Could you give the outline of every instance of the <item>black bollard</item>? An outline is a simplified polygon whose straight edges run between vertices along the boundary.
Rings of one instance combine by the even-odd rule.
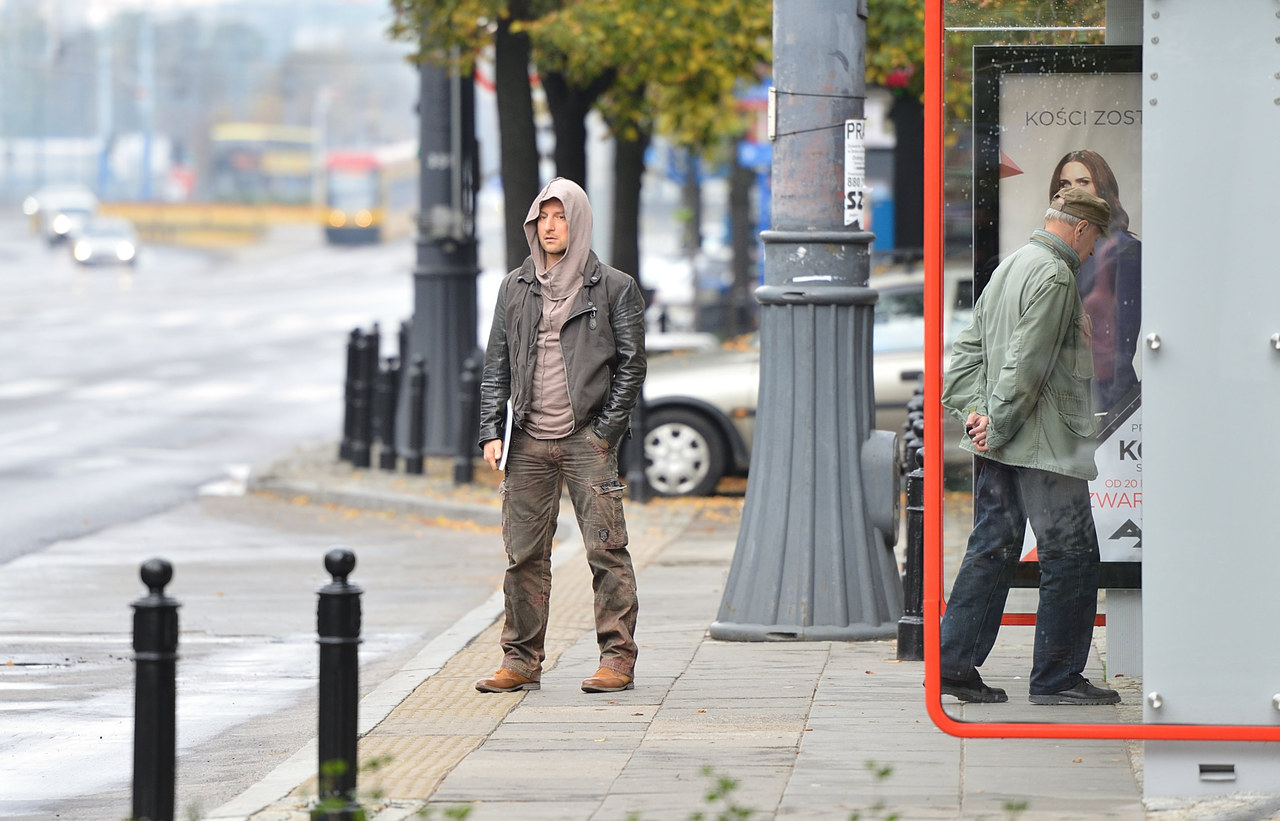
[[[355,377],[352,384],[352,394],[350,404],[352,420],[352,431],[348,451],[348,459],[355,467],[366,468],[371,465],[372,374],[369,367],[369,352],[375,343],[368,335],[362,335],[355,341]]]
[[[923,607],[924,515],[924,493],[923,448],[917,448],[913,454],[916,467],[907,474],[906,488],[907,500],[907,529],[905,549],[904,596],[903,614],[898,623],[897,656],[899,660],[923,661],[924,655]]]
[[[371,457],[375,447],[382,447],[386,440],[386,427],[391,416],[391,410],[386,403],[389,398],[389,386],[387,368],[380,356],[380,333],[378,324],[374,322],[374,328],[368,368],[370,376],[370,407],[369,438]]]
[[[484,353],[478,350],[464,361],[460,379],[459,397],[461,429],[454,461],[454,484],[468,484],[474,480],[474,461],[477,449],[478,429],[479,382]]]
[[[902,441],[904,456],[903,467],[908,472],[915,467],[914,451],[923,445],[923,427],[917,427],[918,421],[922,425],[924,417],[924,408],[923,385],[918,383],[914,390],[912,398],[906,404],[907,414]]]
[[[326,554],[324,562],[333,580],[318,591],[319,695],[318,726],[319,804],[312,813],[312,818],[328,821],[350,821],[365,817],[356,800],[357,773],[358,679],[358,650],[361,628],[361,588],[349,583],[347,578],[357,564],[354,553],[347,548],[335,547]]]
[[[381,335],[380,324],[375,321],[372,325],[371,331],[366,335],[366,345],[362,370],[362,387],[364,392],[366,417],[363,421],[363,437],[368,446],[370,464],[365,466],[371,466],[374,444],[378,440],[379,434],[375,427],[378,423],[376,416],[377,387],[376,382],[380,371],[381,351]]]
[[[410,369],[409,380],[408,412],[410,416],[409,421],[409,439],[405,453],[405,469],[408,474],[419,475],[423,473],[423,447],[424,443],[426,379],[424,360],[423,355],[415,355]]]
[[[385,422],[387,418],[386,400],[388,396],[387,385],[387,377],[385,368],[380,365],[374,368],[371,382],[372,386],[369,419],[369,442],[371,463],[374,451],[380,451],[382,444],[385,440]]]
[[[398,346],[397,350],[400,363],[405,363],[409,350],[409,338],[411,331],[411,320],[402,320],[397,334]]]
[[[380,322],[374,321],[367,338],[369,344],[366,353],[366,373],[370,379],[377,373],[379,363],[381,359],[381,335]]]
[[[629,486],[629,498],[634,502],[647,503],[651,497],[651,489],[647,481],[645,470],[647,463],[645,452],[646,424],[644,403],[640,400],[633,411],[630,424],[630,437],[624,442],[627,449],[626,460],[626,475]]]
[[[914,453],[923,444],[915,432],[915,421],[913,417],[909,416],[904,426],[904,433],[901,440],[902,458],[902,470],[904,475],[909,472],[914,463]]]
[[[344,386],[344,409],[342,435],[339,451],[339,460],[350,461],[350,451],[354,421],[353,404],[357,365],[356,343],[362,337],[362,331],[358,328],[354,328],[350,333],[346,348],[346,366]]]
[[[397,464],[396,439],[396,415],[398,404],[399,387],[401,375],[399,357],[391,356],[386,358],[385,365],[379,372],[379,382],[375,389],[375,398],[380,401],[382,410],[380,436],[379,467],[384,470],[395,471]]]
[[[905,452],[905,465],[914,466],[918,464],[919,454],[924,445],[924,433],[925,421],[922,414],[913,414],[911,421],[911,436]]]
[[[173,577],[172,564],[162,559],[151,559],[141,566],[140,576],[150,593],[133,602],[133,646],[135,653],[135,711],[132,816],[136,821],[170,821],[174,820],[176,763],[175,754],[176,730],[176,667],[178,640],[178,602],[164,595],[164,588]]]

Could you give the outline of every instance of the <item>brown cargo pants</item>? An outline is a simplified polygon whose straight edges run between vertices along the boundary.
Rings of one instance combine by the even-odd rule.
[[[635,576],[629,551],[622,499],[626,486],[618,478],[617,455],[587,427],[561,439],[537,440],[517,428],[512,435],[502,489],[503,537],[509,563],[504,577],[505,623],[500,642],[505,656],[501,666],[537,680],[541,676],[551,588],[551,550],[563,487],[567,487],[584,542],[593,582],[595,619],[601,666],[632,676],[638,651],[634,638],[638,607]]]

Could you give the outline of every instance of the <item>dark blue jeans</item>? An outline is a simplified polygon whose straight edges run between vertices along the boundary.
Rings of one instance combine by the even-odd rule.
[[[974,527],[941,623],[941,676],[968,681],[986,660],[996,640],[1012,578],[1024,540],[1028,519],[1035,534],[1041,575],[1030,686],[1030,694],[1057,693],[1078,683],[1089,656],[1097,607],[1099,552],[1087,481],[1031,468],[1015,467],[978,457],[974,469]]]

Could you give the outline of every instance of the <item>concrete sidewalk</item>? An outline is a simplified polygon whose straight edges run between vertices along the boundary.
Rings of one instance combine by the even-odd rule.
[[[708,638],[736,543],[742,498],[720,497],[705,501],[664,500],[627,506],[628,523],[641,594],[640,657],[634,691],[588,696],[578,686],[597,666],[589,574],[575,533],[557,545],[547,665],[539,692],[490,695],[476,693],[472,683],[497,668],[501,591],[428,646],[415,660],[361,701],[360,761],[381,763],[358,780],[365,803],[378,821],[442,815],[450,808],[467,806],[469,819],[685,821],[699,812],[715,818],[733,805],[760,819],[924,818],[1150,819],[1141,797],[1141,746],[1121,741],[957,739],[936,730],[925,711],[922,664],[897,661],[894,642],[725,643]],[[335,466],[330,447],[276,466],[254,480],[255,490],[362,508],[407,510],[492,523],[497,514],[494,476],[481,464],[475,485],[454,489],[443,460],[423,478]],[[1130,720],[1141,693],[1118,681],[1126,702],[1118,707],[1034,707],[1025,702],[1031,628],[1005,628],[984,677],[1010,691],[1009,705],[961,705],[944,696],[948,709],[968,720]],[[289,821],[306,819],[316,793],[314,743],[208,818]],[[707,797],[721,777],[737,783],[720,800]],[[1086,674],[1101,681],[1100,658]]]

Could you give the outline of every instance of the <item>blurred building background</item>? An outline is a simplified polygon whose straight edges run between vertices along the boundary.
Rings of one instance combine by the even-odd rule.
[[[290,205],[293,211],[252,212],[258,222],[289,220],[329,225],[335,198],[330,165],[337,152],[384,153],[417,142],[418,70],[409,60],[415,44],[389,36],[393,13],[390,0],[0,0],[0,208],[16,214],[23,199],[51,184],[83,185],[153,242],[219,242],[260,238],[263,233],[230,206]],[[767,77],[739,88],[739,108],[753,123],[742,136],[699,157],[655,133],[646,153],[640,224],[644,251],[637,272],[652,294],[656,322],[666,330],[701,330],[728,337],[754,329],[756,307],[751,292],[760,278],[759,232],[769,226],[770,145],[766,125]],[[869,226],[878,236],[871,250],[877,267],[913,260],[919,244],[901,214],[903,184],[920,188],[918,169],[903,170],[895,152],[895,97],[884,87],[872,86],[866,102]],[[476,131],[480,151],[481,267],[502,270],[501,176],[492,55],[485,51],[476,64]],[[598,206],[613,201],[613,140],[599,111],[587,116],[589,194],[597,205],[596,245],[607,257],[614,211]],[[533,83],[540,177],[555,175],[553,125],[542,87]],[[395,218],[410,226],[417,195],[387,209],[382,239],[408,235],[388,228]],[[220,211],[190,209],[210,202],[226,206]],[[408,171],[398,181],[414,192]]]
[[[214,137],[231,124],[269,125],[283,130],[259,131],[263,141],[287,134],[318,158],[329,148],[384,144],[416,137],[416,72],[405,60],[410,47],[387,38],[390,9],[381,0],[0,0],[0,185],[0,196],[14,202],[47,182],[78,182],[95,189],[102,199],[216,200],[236,197],[235,191],[219,190],[215,168],[220,160]]]

